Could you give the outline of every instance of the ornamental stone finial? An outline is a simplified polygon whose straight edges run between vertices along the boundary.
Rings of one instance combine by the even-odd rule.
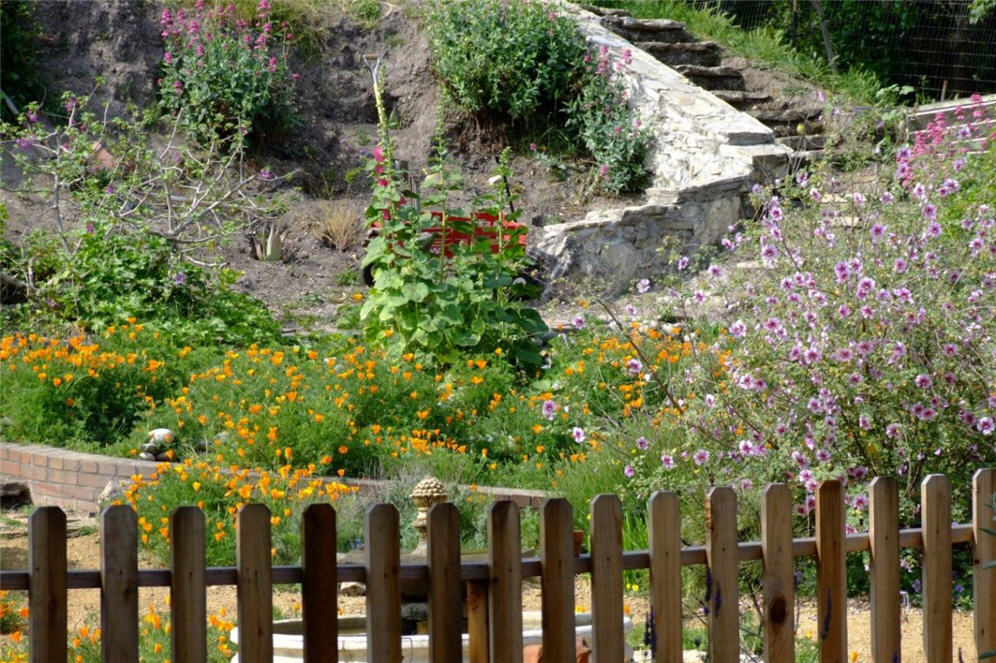
[[[439,479],[430,476],[417,483],[410,496],[418,511],[413,526],[418,533],[419,540],[414,552],[424,552],[427,547],[427,520],[428,512],[432,505],[447,501],[448,494],[444,485]]]

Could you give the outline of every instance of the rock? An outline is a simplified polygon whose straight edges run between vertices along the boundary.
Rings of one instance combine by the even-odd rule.
[[[175,437],[171,429],[165,428],[157,428],[150,431],[147,436],[150,442],[154,442],[162,446],[167,446],[173,444]]]
[[[112,480],[107,483],[102,491],[98,496],[97,500],[99,508],[102,508],[117,499],[123,498],[124,494],[124,488],[121,482]]]
[[[142,460],[154,462],[156,460],[155,456],[151,453],[143,451],[138,454],[138,458]]]
[[[158,462],[172,462],[174,456],[166,451],[155,454],[155,460]]]
[[[352,581],[340,583],[338,592],[340,596],[348,596],[352,597],[361,596],[365,596],[365,584],[363,583]]]

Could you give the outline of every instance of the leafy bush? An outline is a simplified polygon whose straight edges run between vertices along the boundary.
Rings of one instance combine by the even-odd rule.
[[[438,7],[430,16],[430,35],[433,45],[435,70],[458,107],[470,113],[487,113],[522,123],[531,130],[549,133],[564,125],[568,147],[585,152],[596,161],[594,184],[610,194],[643,190],[648,179],[644,163],[651,136],[641,129],[627,103],[622,85],[612,78],[613,66],[606,48],[591,54],[574,22],[540,3],[503,3],[498,0],[453,0]],[[623,53],[624,64],[629,64],[629,53]]]
[[[161,22],[166,45],[160,89],[162,108],[176,117],[176,121],[207,142],[220,138],[234,137],[237,147],[246,135],[288,130],[295,124],[296,117],[291,99],[293,83],[298,76],[289,71],[287,60],[292,35],[283,31],[287,23],[275,24],[270,20],[271,8],[268,0],[260,0],[255,18],[252,22],[237,18],[232,5],[207,10],[200,1],[192,12],[163,10]]]

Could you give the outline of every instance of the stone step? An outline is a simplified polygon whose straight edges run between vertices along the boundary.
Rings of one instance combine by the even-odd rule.
[[[822,134],[807,134],[801,135],[797,133],[796,134],[776,138],[776,142],[790,148],[794,151],[800,151],[816,149],[824,149],[826,142],[826,136]]]
[[[742,73],[738,70],[732,67],[721,66],[717,67],[705,67],[688,64],[684,65],[678,65],[673,68],[682,74],[692,83],[708,90],[733,90],[744,91],[746,86]]]
[[[718,44],[710,41],[698,42],[668,42],[646,41],[635,43],[637,47],[647,52],[663,63],[671,66],[688,64],[709,67],[720,66],[722,53]]]
[[[602,18],[601,23],[607,29],[635,43],[645,41],[677,43],[688,43],[698,41],[686,28],[684,23],[667,19],[637,19],[630,16],[620,16],[610,15]]]
[[[771,95],[761,92],[754,92],[735,90],[713,90],[712,94],[734,107],[740,110],[744,110],[749,108],[755,104],[766,103],[772,99]]]
[[[625,17],[632,16],[630,11],[622,9],[615,9],[590,5],[580,5],[582,9],[601,17],[610,16]]]
[[[745,111],[750,115],[756,119],[768,125],[780,124],[789,125],[793,125],[803,122],[815,120],[821,116],[823,112],[823,107],[811,107],[807,108],[792,108],[781,110],[762,109]]]

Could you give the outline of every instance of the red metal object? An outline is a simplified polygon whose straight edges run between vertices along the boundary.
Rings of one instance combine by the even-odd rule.
[[[432,218],[440,224],[426,228],[427,232],[435,235],[431,246],[435,254],[444,249],[446,257],[452,257],[453,253],[449,247],[456,244],[470,245],[485,238],[490,241],[491,252],[496,255],[501,249],[503,243],[507,245],[514,241],[521,247],[525,247],[527,226],[518,222],[501,220],[502,236],[500,242],[497,226],[500,216],[484,212],[477,212],[471,217],[447,216],[445,228],[442,224],[442,212],[432,212]],[[382,224],[378,222],[371,225],[374,231],[379,231]],[[471,228],[473,232],[464,232]]]

